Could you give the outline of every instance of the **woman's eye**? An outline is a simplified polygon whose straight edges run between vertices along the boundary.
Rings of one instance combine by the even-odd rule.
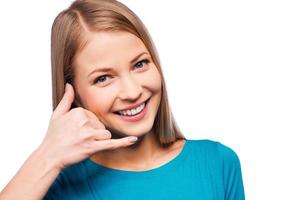
[[[96,78],[94,81],[95,85],[97,83],[103,83],[108,80],[109,75],[105,74],[107,75],[102,75]],[[147,65],[150,61],[148,59],[144,59],[140,61],[135,64],[135,67],[139,68],[143,68],[146,63]]]
[[[99,83],[101,83],[105,82],[108,76],[109,75],[102,75],[98,77],[97,77],[94,82],[95,83],[101,82]]]
[[[144,59],[140,61],[135,64],[135,67],[141,68],[145,65],[143,64],[148,64],[149,62],[149,60],[148,59]]]

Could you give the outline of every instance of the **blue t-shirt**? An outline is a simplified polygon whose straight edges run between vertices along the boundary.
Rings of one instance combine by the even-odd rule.
[[[142,171],[128,171],[109,168],[96,163],[89,158],[63,169],[52,185],[43,200],[144,200],[190,200],[194,199],[209,200],[245,200],[240,162],[236,153],[228,147],[218,142],[207,140],[193,140],[187,139],[182,150],[177,156],[167,163],[159,167],[150,170]]]

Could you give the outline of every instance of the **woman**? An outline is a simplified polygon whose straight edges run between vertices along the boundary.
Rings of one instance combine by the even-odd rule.
[[[37,150],[33,152],[16,175],[4,189],[1,194],[1,199],[154,199],[245,199],[239,160],[235,152],[221,143],[208,140],[187,140],[177,127],[169,106],[165,84],[157,53],[149,34],[140,19],[129,9],[118,1],[110,0],[78,0],[58,15],[53,24],[51,47],[53,94],[53,110],[46,136]]]

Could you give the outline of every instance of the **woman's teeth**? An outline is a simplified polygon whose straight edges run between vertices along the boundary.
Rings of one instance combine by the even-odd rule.
[[[145,105],[145,103],[144,103],[138,107],[137,108],[128,110],[121,111],[117,112],[122,115],[129,116],[135,115],[139,113],[144,109]]]

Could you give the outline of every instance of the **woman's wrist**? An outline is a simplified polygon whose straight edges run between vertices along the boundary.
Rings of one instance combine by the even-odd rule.
[[[45,145],[43,144],[41,144],[32,154],[31,156],[35,157],[35,158],[41,162],[42,162],[43,166],[49,171],[55,171],[59,173],[63,168],[62,167],[58,162],[57,159],[57,157],[51,156],[52,155],[48,153],[49,151]]]
[[[34,151],[30,155],[16,174],[3,190],[0,195],[0,199],[40,199],[44,196],[55,179],[59,174],[61,170],[55,162],[54,160],[47,156],[47,152],[44,146],[40,146]],[[17,193],[14,191],[18,191]]]

